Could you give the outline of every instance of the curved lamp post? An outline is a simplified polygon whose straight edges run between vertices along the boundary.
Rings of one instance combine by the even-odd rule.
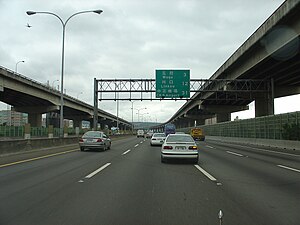
[[[22,61],[18,61],[15,66],[15,73],[17,73],[17,68],[18,64],[22,62],[22,63],[26,63],[25,62],[24,60],[20,60]]]
[[[58,78],[56,81],[55,79],[52,83],[52,89],[55,89],[57,88],[54,88],[54,84],[55,82],[59,82]]]
[[[62,41],[62,49],[61,76],[61,84],[60,103],[60,128],[61,132],[60,134],[62,138],[63,136],[63,125],[64,127],[63,120],[63,92],[64,88],[63,85],[64,67],[64,51],[65,33],[65,28],[69,20],[73,17],[79,14],[94,12],[93,13],[101,14],[104,11],[102,10],[89,10],[87,11],[81,11],[73,14],[69,17],[67,19],[65,22],[56,14],[51,12],[46,12],[42,11],[38,12],[34,11],[26,11],[27,15],[43,14],[47,14],[55,16],[57,18],[58,18],[61,23],[63,28]]]

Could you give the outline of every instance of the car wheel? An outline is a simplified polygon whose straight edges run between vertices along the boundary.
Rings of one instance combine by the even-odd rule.
[[[80,150],[83,151],[84,151],[84,147],[80,147]]]
[[[111,142],[107,149],[110,150],[111,148]]]
[[[161,155],[161,161],[162,163],[166,163],[166,161]]]

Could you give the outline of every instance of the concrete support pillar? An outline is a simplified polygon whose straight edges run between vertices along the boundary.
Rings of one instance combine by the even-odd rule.
[[[78,119],[74,119],[73,122],[73,128],[79,127],[79,129],[82,129],[82,120]]]
[[[217,116],[216,117],[217,123],[231,121],[231,113],[220,113],[215,115]]]
[[[31,126],[32,127],[42,127],[42,114],[36,113],[29,113],[28,116],[28,122]]]
[[[206,125],[205,124],[205,119],[196,119],[194,122],[196,126]]]
[[[54,130],[53,125],[49,125],[48,128],[48,138],[53,138],[54,134],[53,136]]]
[[[274,100],[271,99],[266,96],[265,98],[256,98],[255,101],[255,117],[258,117],[270,115],[274,115]]]
[[[24,139],[30,139],[31,137],[31,126],[28,122],[26,125],[25,123],[25,133],[24,131],[25,135],[24,133]]]
[[[59,118],[60,115],[58,113],[52,112],[48,112],[50,113],[46,113],[46,127],[50,126],[48,125],[52,125],[56,128],[59,128],[60,119]]]

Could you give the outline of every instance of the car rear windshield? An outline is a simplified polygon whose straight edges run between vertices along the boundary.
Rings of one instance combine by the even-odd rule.
[[[102,136],[100,132],[96,132],[90,131],[92,132],[88,132],[83,135],[83,137],[87,137],[98,138]]]
[[[172,135],[168,136],[168,137],[166,141],[169,142],[194,142],[193,138],[191,136],[185,135]]]
[[[163,134],[154,134],[153,137],[165,137],[165,134],[161,133]]]

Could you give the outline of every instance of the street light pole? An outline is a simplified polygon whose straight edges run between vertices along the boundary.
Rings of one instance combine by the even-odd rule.
[[[23,63],[26,61],[22,60],[20,61],[18,61],[15,66],[15,73],[17,73],[17,68],[18,64],[22,62]]]
[[[147,109],[146,106],[145,108],[137,109],[136,110],[138,111],[137,115],[138,113],[138,123],[139,121],[139,115],[140,115],[139,111],[142,110]]]
[[[132,135],[134,130],[133,119],[133,110],[134,112],[133,103],[136,101],[131,101],[132,107],[131,106],[132,112]]]
[[[27,15],[43,14],[47,14],[52,15],[59,19],[59,20],[61,23],[63,28],[62,41],[62,49],[61,68],[61,84],[60,103],[60,136],[63,137],[63,104],[64,106],[63,97],[63,92],[64,88],[63,85],[64,67],[64,54],[65,32],[65,28],[69,20],[73,17],[79,14],[94,12],[95,13],[100,14],[104,11],[100,10],[89,10],[87,11],[81,11],[73,14],[64,22],[57,14],[50,12],[44,12],[26,11]]]

